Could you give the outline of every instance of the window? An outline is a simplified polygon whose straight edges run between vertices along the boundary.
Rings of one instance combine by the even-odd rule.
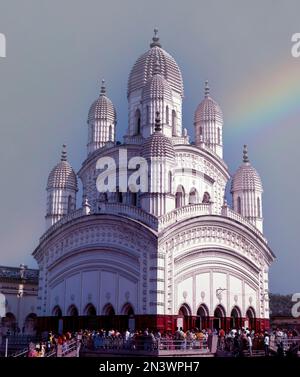
[[[260,199],[261,198],[257,197],[257,217],[260,218],[261,216],[261,208]]]
[[[239,196],[237,199],[237,211],[240,215],[241,213],[241,199]]]
[[[174,110],[172,110],[172,136],[176,136],[177,132],[176,131],[176,111]]]
[[[166,106],[166,124],[169,124],[169,108],[170,107]]]
[[[202,203],[207,203],[205,204],[210,203],[210,194],[207,192],[205,192],[203,196]]]
[[[137,109],[135,113],[135,134],[138,135],[140,134],[141,128],[141,114],[139,109]]]
[[[217,131],[217,142],[220,146],[221,142],[221,137],[220,128],[218,128]]]
[[[182,185],[181,185],[179,186],[178,186],[175,197],[175,202],[176,208],[179,208],[185,205],[185,191]]]
[[[173,192],[172,191],[172,174],[170,170],[169,172],[169,193]]]
[[[72,198],[70,194],[68,197],[68,202],[67,213],[70,213],[72,210]]]
[[[112,129],[112,125],[110,125],[109,128],[109,141],[113,141]]]

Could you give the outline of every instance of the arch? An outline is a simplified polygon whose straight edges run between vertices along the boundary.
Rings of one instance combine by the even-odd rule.
[[[188,304],[185,303],[181,305],[179,309],[178,314],[180,316],[191,316],[191,310]]]
[[[105,304],[102,310],[102,315],[111,316],[115,315],[115,310],[112,304],[111,303],[107,303],[106,306]]]
[[[22,332],[28,334],[35,332],[37,320],[37,316],[35,313],[31,313],[27,315],[25,319],[23,329],[22,327]]]
[[[177,118],[176,111],[174,110],[172,110],[172,136],[177,136],[177,129],[176,131],[177,125]]]
[[[73,304],[71,305],[70,305],[67,311],[67,315],[70,316],[77,317],[78,315],[78,311],[77,307]]]
[[[255,329],[256,331],[256,314],[255,309],[251,306],[247,309],[246,314],[246,320],[248,320],[248,327],[250,330]]]
[[[257,197],[257,217],[260,218],[261,216],[261,206],[260,199],[261,198]]]
[[[208,192],[204,192],[203,199],[202,198],[202,203],[206,203],[206,204],[211,202],[211,198],[209,193]]]
[[[242,197],[238,196],[237,201],[237,211],[240,215],[241,213],[241,198]]]
[[[213,325],[214,329],[218,330],[222,328],[225,329],[226,327],[226,312],[224,307],[220,304],[215,308],[214,313]]]
[[[166,124],[169,124],[169,108],[167,104],[166,109]]]
[[[135,113],[135,135],[139,135],[141,130],[141,113],[139,109],[137,109]]]
[[[176,208],[179,208],[185,205],[185,191],[183,186],[181,185],[180,184],[177,188],[176,192],[175,199]]]
[[[122,308],[121,313],[121,314],[131,316],[129,315],[134,315],[134,311],[133,306],[129,303],[125,303]]]
[[[67,212],[68,213],[70,213],[72,210],[72,197],[70,194],[68,197]]]
[[[59,305],[57,305],[53,308],[52,312],[52,316],[61,317],[62,317],[62,311]]]
[[[241,317],[242,317],[240,308],[238,306],[234,306],[231,311],[230,318],[230,329],[237,328],[241,327]]]
[[[88,304],[87,304],[85,308],[84,313],[87,316],[96,316],[96,310],[95,306],[91,303],[90,303]]]
[[[196,327],[201,330],[209,327],[209,312],[208,308],[205,304],[201,304],[198,308],[197,312]]]
[[[190,191],[189,196],[189,204],[194,204],[198,203],[199,199],[198,190],[197,192],[196,188],[192,188]]]

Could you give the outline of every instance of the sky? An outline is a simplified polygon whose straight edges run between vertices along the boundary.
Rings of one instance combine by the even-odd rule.
[[[163,48],[175,58],[181,69],[184,81],[183,125],[194,140],[193,118],[195,109],[203,97],[204,81],[208,79],[212,97],[220,104],[224,114],[224,158],[232,174],[241,163],[243,143],[248,145],[249,158],[261,176],[264,188],[263,205],[265,234],[277,258],[270,269],[270,291],[274,293],[292,293],[300,291],[299,269],[300,263],[298,240],[300,205],[299,195],[300,125],[300,59],[291,56],[292,35],[300,31],[300,1],[269,0],[229,0],[219,1],[185,0],[144,1],[140,0],[81,0],[0,0],[0,32],[6,36],[6,58],[0,58],[0,171],[1,175],[0,194],[0,265],[18,265],[24,263],[31,267],[37,267],[31,254],[45,228],[46,183],[49,172],[59,160],[62,144],[67,143],[69,161],[77,172],[86,156],[87,128],[86,122],[89,106],[98,97],[102,78],[106,80],[107,92],[116,107],[118,120],[117,129],[118,140],[122,140],[127,126],[127,106],[126,89],[129,72],[137,58],[148,49],[155,27],[159,28],[159,35]]]

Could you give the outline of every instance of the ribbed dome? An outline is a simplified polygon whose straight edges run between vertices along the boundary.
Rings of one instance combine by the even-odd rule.
[[[128,85],[128,89],[127,94],[128,96],[134,91],[142,88],[146,83],[148,79],[152,76],[154,71],[154,66],[158,60],[161,70],[161,75],[169,82],[171,89],[183,96],[184,93],[183,88],[183,82],[181,72],[175,60],[171,55],[161,48],[158,37],[155,36],[150,46],[151,48],[146,52],[138,58],[131,71],[129,76]]]
[[[261,179],[258,173],[254,167],[250,164],[247,153],[247,148],[248,147],[244,146],[244,154],[243,163],[238,169],[234,175],[232,180],[231,189],[232,193],[237,191],[244,190],[254,190],[258,191],[263,192],[263,189]]]
[[[206,80],[205,87],[205,97],[201,103],[198,106],[196,110],[194,119],[195,123],[205,121],[218,121],[223,123],[223,114],[221,109],[217,102],[210,97],[209,92],[208,82]]]
[[[156,99],[160,99],[167,100],[171,102],[172,100],[172,93],[170,85],[166,79],[162,76],[159,74],[154,74],[153,76],[148,79],[146,84],[143,89],[142,96],[142,100]]]
[[[115,123],[116,121],[116,113],[115,108],[112,102],[106,95],[106,90],[104,84],[104,80],[102,80],[102,83],[100,95],[97,100],[94,101],[90,108],[88,115],[88,122],[92,122],[96,120],[107,120],[111,122],[111,123]]]
[[[141,153],[144,158],[149,160],[151,158],[160,157],[172,159],[175,159],[175,153],[173,145],[170,139],[162,133],[160,124],[159,113],[157,113],[156,120],[155,128],[155,132],[148,137],[143,144],[142,147]]]
[[[77,178],[75,173],[68,161],[66,159],[66,153],[63,149],[61,160],[52,170],[49,175],[47,183],[47,189],[55,188],[77,190]]]

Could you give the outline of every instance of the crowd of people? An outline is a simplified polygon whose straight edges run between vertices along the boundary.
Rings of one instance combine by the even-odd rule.
[[[218,333],[218,349],[222,352],[227,352],[233,356],[244,356],[247,352],[251,357],[253,354],[253,350],[257,354],[264,352],[265,357],[270,355],[270,346],[273,345],[272,351],[277,348],[276,354],[280,357],[286,356],[297,356],[299,349],[299,342],[295,341],[297,334],[295,331],[291,330],[276,329],[269,332],[267,331],[258,331],[250,330],[247,328],[243,328],[239,329],[232,329],[226,333],[222,328]]]
[[[226,332],[222,329],[218,330],[205,329],[201,330],[197,328],[185,331],[181,328],[177,328],[175,332],[166,332],[162,333],[158,330],[154,331],[149,329],[132,331],[126,330],[121,332],[115,329],[85,330],[81,330],[73,333],[69,332],[62,335],[57,335],[53,333],[44,334],[43,341],[35,343],[30,343],[27,355],[29,357],[47,357],[52,354],[58,355],[58,349],[61,355],[68,352],[70,345],[75,343],[80,346],[85,350],[126,350],[131,351],[142,350],[146,351],[161,350],[185,350],[196,349],[205,351],[211,349],[213,334],[218,338],[217,349],[217,356],[230,356],[236,357],[245,356],[270,355],[270,347],[272,344],[272,355],[277,346],[277,356],[281,357],[285,356],[297,356],[299,349],[299,339],[297,333],[292,330],[286,330],[278,328],[272,331],[254,331],[247,328],[233,329]]]

